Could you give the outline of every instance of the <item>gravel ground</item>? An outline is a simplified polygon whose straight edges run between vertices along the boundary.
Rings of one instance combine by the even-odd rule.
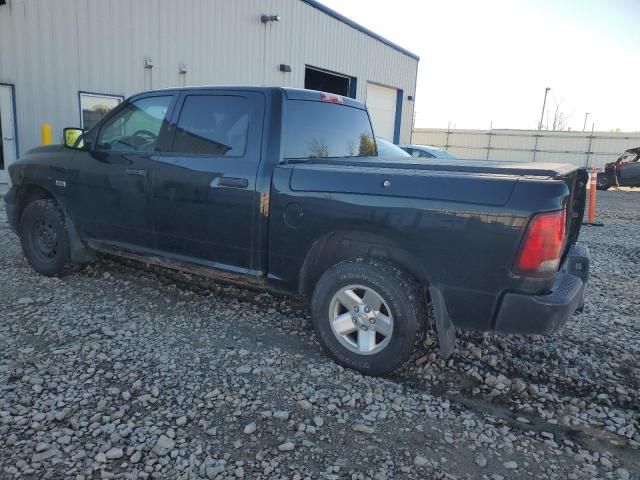
[[[446,363],[437,356],[433,331],[407,367],[391,378],[369,378],[335,365],[320,351],[304,305],[299,301],[234,287],[107,257],[56,280],[39,276],[29,268],[1,212],[0,226],[0,478],[371,478],[558,478],[640,478],[639,326],[640,290],[640,194],[636,192],[599,192],[599,219],[606,227],[584,227],[581,238],[592,251],[592,278],[584,311],[554,337],[510,337],[458,332],[458,353]]]

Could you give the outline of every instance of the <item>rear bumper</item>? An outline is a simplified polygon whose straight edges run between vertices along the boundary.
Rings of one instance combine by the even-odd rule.
[[[589,276],[590,252],[584,244],[576,243],[570,250],[549,294],[539,295],[533,295],[518,293],[508,293],[504,295],[496,320],[495,327],[495,332],[518,334],[540,334],[547,335],[555,333],[563,326],[576,310],[583,306],[586,286]]]

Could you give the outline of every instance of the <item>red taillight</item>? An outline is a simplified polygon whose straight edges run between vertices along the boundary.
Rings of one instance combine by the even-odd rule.
[[[532,220],[528,227],[519,253],[514,266],[514,274],[528,276],[545,276],[558,270],[565,239],[566,217],[566,209],[556,212],[537,214]]]
[[[341,96],[333,94],[321,92],[320,94],[320,98],[322,102],[335,103],[339,104],[343,104],[343,99]]]

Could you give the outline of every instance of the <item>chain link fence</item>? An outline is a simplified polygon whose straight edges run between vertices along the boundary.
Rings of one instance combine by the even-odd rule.
[[[640,146],[640,132],[627,133],[621,132],[589,132],[518,130],[504,129],[478,130],[454,129],[437,129],[417,128],[412,131],[412,143],[436,146],[447,150],[460,158],[508,161],[569,163],[573,165],[602,168],[606,163],[614,161],[625,149]]]

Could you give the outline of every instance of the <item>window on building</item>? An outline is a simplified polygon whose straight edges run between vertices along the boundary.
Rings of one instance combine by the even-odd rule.
[[[155,150],[156,145],[172,96],[155,96],[145,98],[132,102],[105,123],[101,129],[97,147],[102,150],[123,151],[151,151]]]
[[[344,96],[350,96],[350,86],[351,78],[347,76],[339,75],[312,68],[306,67],[305,70],[305,88],[315,90],[338,94]]]
[[[284,157],[288,159],[302,159],[326,157],[376,156],[377,152],[370,121],[366,110],[330,103],[296,100],[288,100],[286,112]]]
[[[80,92],[81,120],[81,125],[83,129],[88,130],[94,126],[114,108],[124,100],[122,96],[94,94]]]
[[[191,95],[186,97],[180,115],[172,148],[173,152],[233,157],[240,157],[244,155],[247,141],[250,105],[247,98],[239,96],[217,95]]]

